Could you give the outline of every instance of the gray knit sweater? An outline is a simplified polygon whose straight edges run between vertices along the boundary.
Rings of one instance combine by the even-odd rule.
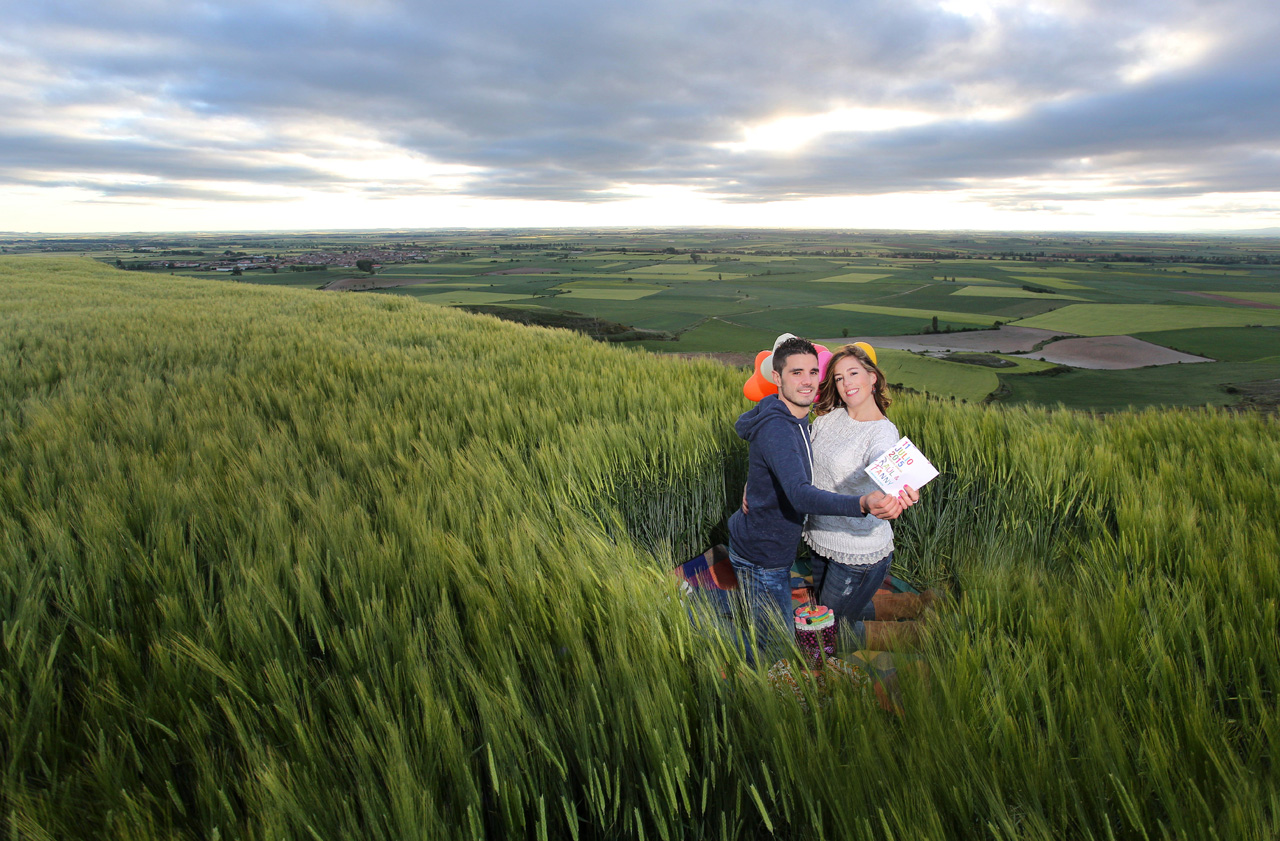
[[[862,495],[879,489],[864,470],[865,466],[891,448],[901,437],[894,424],[887,419],[863,422],[853,420],[842,407],[818,418],[812,424],[813,485],[820,489],[845,494]],[[889,522],[869,515],[863,518],[823,515],[809,515],[804,533],[804,540],[814,551],[837,562],[858,566],[872,564],[886,557],[893,549],[892,528]]]

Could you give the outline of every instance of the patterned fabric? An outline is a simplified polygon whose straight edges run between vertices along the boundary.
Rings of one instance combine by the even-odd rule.
[[[857,687],[864,688],[871,686],[871,679],[865,670],[854,664],[833,658],[825,660],[823,669],[810,672],[817,690],[817,698],[820,706],[825,706],[829,701],[829,687],[838,681],[845,681]],[[779,660],[768,670],[767,679],[777,692],[784,697],[793,696],[803,709],[808,709],[805,690],[795,669],[789,660]]]

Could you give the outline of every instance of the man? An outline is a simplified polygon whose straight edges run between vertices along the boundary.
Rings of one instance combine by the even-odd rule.
[[[825,492],[813,486],[808,417],[810,405],[817,399],[820,376],[818,353],[810,342],[791,335],[775,347],[771,375],[779,391],[762,399],[757,406],[740,416],[734,428],[750,444],[748,477],[743,509],[734,513],[729,520],[730,556],[746,605],[756,629],[757,643],[763,650],[779,627],[788,627],[791,611],[790,572],[802,534],[806,513],[863,517],[869,513],[881,519],[895,519],[903,509],[900,499],[877,491],[857,497]]]

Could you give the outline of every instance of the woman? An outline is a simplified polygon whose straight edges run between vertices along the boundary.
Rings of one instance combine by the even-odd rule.
[[[859,496],[878,488],[863,469],[899,441],[900,433],[886,415],[891,402],[887,393],[885,377],[863,348],[850,344],[837,349],[828,364],[814,408],[818,416],[812,426],[813,484],[820,489]],[[892,622],[863,621],[864,614],[893,560],[893,534],[890,522],[873,517],[858,518],[824,515],[809,515],[803,538],[812,550],[813,585],[819,602],[833,610],[844,628],[857,636],[859,645],[874,649],[889,648],[915,635],[915,625]],[[905,507],[918,501],[918,493],[908,486],[899,496]],[[923,606],[917,599],[916,610]]]

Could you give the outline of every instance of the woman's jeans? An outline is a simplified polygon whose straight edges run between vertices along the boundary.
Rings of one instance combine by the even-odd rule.
[[[855,566],[832,561],[816,553],[811,553],[810,566],[812,571],[814,592],[819,603],[831,609],[835,614],[841,627],[841,635],[855,637],[858,648],[865,646],[866,638],[865,620],[874,618],[873,597],[889,570],[893,557],[892,551],[887,557],[869,565]]]
[[[753,666],[757,660],[754,653],[758,650],[768,663],[782,655],[790,639],[793,617],[791,594],[791,566],[775,567],[764,567],[741,558],[730,543],[729,556],[737,578],[738,586],[736,603],[746,659]],[[754,631],[754,646],[749,636]]]

